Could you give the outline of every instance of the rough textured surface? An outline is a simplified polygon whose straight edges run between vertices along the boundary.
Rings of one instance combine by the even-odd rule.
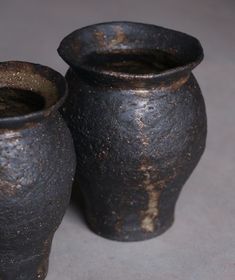
[[[163,280],[213,280],[217,279],[235,280],[235,241],[234,237],[235,227],[234,219],[235,211],[234,173],[235,167],[235,121],[235,86],[234,79],[235,67],[234,63],[235,59],[234,45],[235,39],[234,27],[235,21],[234,14],[235,4],[234,0],[176,0],[105,0],[101,1],[90,0],[46,1],[30,0],[12,1],[14,0],[2,1],[0,10],[1,60],[22,59],[39,62],[51,66],[65,74],[68,66],[62,62],[55,50],[63,37],[71,31],[85,25],[108,20],[131,20],[148,22],[184,31],[199,38],[204,48],[205,59],[194,71],[203,93],[207,107],[208,129],[207,148],[198,166],[183,188],[176,209],[176,220],[173,227],[163,235],[145,242],[127,243],[114,242],[101,238],[88,230],[76,208],[72,204],[55,236],[52,248],[48,280],[100,280],[150,280],[154,279]]]
[[[69,131],[56,107],[60,102],[65,93],[65,87],[63,95],[59,97],[59,89],[53,96],[57,98],[54,104],[54,112],[52,107],[46,107],[41,111],[34,112],[30,115],[19,115],[7,118],[0,118],[0,280],[28,280],[45,279],[48,268],[48,260],[53,236],[63,217],[70,200],[71,190],[75,168],[75,156],[72,139]],[[4,64],[6,71],[2,71],[2,64],[0,64],[1,75],[0,80],[0,86],[16,87],[17,82],[21,82],[21,87],[30,90],[20,74],[16,79],[14,73],[9,74],[8,65]],[[26,68],[35,69],[35,65],[27,64]],[[21,64],[19,71],[23,71],[25,65]],[[41,84],[38,80],[44,95],[43,81]],[[26,70],[24,77],[28,77],[29,73]],[[9,63],[12,71],[14,63]],[[8,83],[3,81],[6,75]],[[34,94],[32,90],[26,94]],[[16,70],[20,63],[16,63]],[[65,81],[61,75],[61,82]],[[19,106],[18,112],[23,108]],[[3,99],[1,105],[5,104]],[[44,71],[49,70],[44,67]]]
[[[173,223],[175,204],[183,185],[190,175],[198,162],[204,150],[206,134],[206,118],[204,102],[196,80],[190,73],[192,68],[202,60],[202,50],[198,41],[187,35],[157,26],[134,23],[115,22],[91,26],[74,32],[63,40],[59,48],[59,53],[72,67],[66,76],[69,89],[68,97],[61,111],[73,135],[77,158],[77,180],[85,201],[86,218],[91,229],[98,234],[111,239],[123,241],[134,241],[148,239],[163,233]],[[156,66],[149,69],[148,54],[155,54],[152,60],[157,66],[161,60],[163,66],[169,54],[174,53],[171,58],[177,63],[175,68],[164,67],[164,71],[155,73]],[[99,55],[88,62],[84,59],[94,53],[104,53]],[[139,53],[142,64],[138,65],[136,74],[135,58]],[[94,59],[99,60],[99,67],[96,68],[97,63]],[[162,54],[153,51],[158,48]],[[138,74],[141,68],[144,74]],[[97,33],[102,34],[97,39]],[[79,46],[79,50],[74,46]]]
[[[141,95],[142,89],[112,89],[89,85],[71,71],[66,76],[69,86],[69,97],[63,108],[63,113],[73,135],[78,157],[78,183],[85,198],[86,216],[91,229],[100,235],[116,240],[131,241],[151,238],[164,232],[172,223],[174,219],[174,211],[176,200],[183,185],[195,167],[202,154],[205,146],[206,128],[206,120],[204,102],[197,84],[193,76],[177,90],[158,91],[157,89],[145,90],[145,96]]]
[[[61,116],[57,113],[55,116],[33,127],[16,131],[12,130],[4,131],[0,131],[0,150],[1,154],[0,167],[0,253],[0,279],[6,280],[17,279],[25,280],[42,279],[46,276],[51,243],[54,233],[61,221],[70,198],[72,180],[74,172],[74,157],[70,155],[73,150],[72,142]]]

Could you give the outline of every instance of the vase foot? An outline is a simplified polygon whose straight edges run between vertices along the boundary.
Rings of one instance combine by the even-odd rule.
[[[118,230],[114,227],[105,225],[107,226],[102,227],[102,231],[99,227],[96,227],[88,218],[87,220],[88,228],[96,234],[104,238],[109,239],[114,241],[129,242],[142,241],[151,239],[156,237],[164,233],[173,225],[174,221],[174,217],[170,218],[172,219],[169,219],[163,224],[159,226],[152,232],[147,232],[143,230],[143,229],[139,227],[135,229],[131,230]]]
[[[51,247],[52,239],[54,234],[51,234],[43,243],[40,249],[25,255],[23,259],[19,252],[11,257],[8,255],[0,255],[3,262],[0,267],[0,280],[39,280],[37,279],[44,280],[46,277],[48,272],[49,262],[49,256]]]

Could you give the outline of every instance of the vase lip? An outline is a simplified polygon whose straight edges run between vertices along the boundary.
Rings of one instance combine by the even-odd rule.
[[[61,42],[57,50],[59,54],[63,59],[66,62],[73,68],[83,70],[100,75],[100,74],[114,78],[120,78],[128,80],[133,79],[145,80],[152,79],[161,80],[176,74],[181,73],[190,72],[203,60],[204,56],[203,49],[198,39],[192,36],[182,32],[167,28],[151,24],[127,21],[113,21],[95,24],[94,24],[75,30],[64,38]],[[159,73],[138,74],[103,70],[98,70],[87,65],[82,64],[81,59],[84,55],[84,51],[83,48],[89,50],[90,45],[94,44],[98,51],[102,51],[102,42],[97,42],[103,37],[108,37],[111,29],[115,30],[116,27],[117,32],[122,32],[120,37],[123,36],[123,38],[129,34],[137,32],[134,36],[137,36],[137,43],[142,36],[142,44],[148,47],[148,43],[145,37],[147,35],[155,46],[155,50],[162,50],[165,48],[156,46],[161,42],[162,46],[167,45],[165,49],[173,55],[177,56],[181,51],[181,57],[183,57],[185,52],[186,56],[186,60],[183,64],[165,70]],[[118,49],[118,44],[120,49],[125,48],[125,44],[128,45],[128,41],[126,42],[120,38],[120,40],[118,39],[120,44],[117,43],[114,49]],[[112,47],[110,47],[103,42],[103,48],[107,47],[107,51],[112,51]],[[98,40],[96,41],[92,38],[92,34],[98,34]]]
[[[45,103],[42,108],[28,113],[16,115],[14,116],[0,117],[0,128],[8,128],[25,126],[32,124],[48,117],[60,107],[65,101],[68,92],[66,80],[60,73],[47,66],[25,61],[5,61],[0,63],[0,89],[4,87],[4,89],[29,91],[33,94],[39,94],[43,99]]]

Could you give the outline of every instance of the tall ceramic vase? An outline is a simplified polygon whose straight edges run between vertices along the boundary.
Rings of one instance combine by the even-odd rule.
[[[62,219],[70,199],[71,187],[75,169],[75,157],[72,139],[70,133],[57,109],[62,105],[66,96],[66,83],[63,77],[58,73],[49,68],[40,65],[23,62],[5,62],[0,64],[0,280],[28,280],[45,279],[48,267],[48,260],[53,236]]]
[[[205,148],[206,132],[206,117],[204,101],[200,89],[192,71],[203,59],[203,50],[198,40],[183,33],[152,25],[127,22],[112,22],[85,27],[72,33],[63,40],[58,50],[59,54],[70,66],[66,76],[69,87],[69,97],[63,108],[63,114],[72,132],[78,160],[77,170],[79,185],[85,200],[86,216],[90,228],[99,235],[112,239],[124,241],[142,240],[154,237],[166,231],[173,223],[175,205],[182,187],[196,166]]]

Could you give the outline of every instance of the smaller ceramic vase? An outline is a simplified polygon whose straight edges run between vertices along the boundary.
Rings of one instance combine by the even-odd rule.
[[[35,64],[23,62],[2,62],[0,66],[0,280],[28,280],[45,279],[48,268],[48,260],[53,236],[62,219],[69,202],[75,167],[75,158],[73,144],[70,133],[57,109],[63,104],[66,96],[66,82],[60,74],[47,67]]]
[[[98,234],[108,238],[123,241],[133,241],[151,238],[165,232],[173,223],[175,206],[182,187],[196,166],[205,148],[207,126],[204,100],[192,70],[199,64],[203,57],[203,50],[198,40],[190,35],[153,25],[128,22],[110,22],[86,27],[72,33],[63,40],[58,50],[60,55],[71,66],[66,75],[69,88],[69,97],[63,107],[63,114],[71,130],[75,143],[78,160],[77,170],[79,185],[85,201],[87,221],[91,229]]]

